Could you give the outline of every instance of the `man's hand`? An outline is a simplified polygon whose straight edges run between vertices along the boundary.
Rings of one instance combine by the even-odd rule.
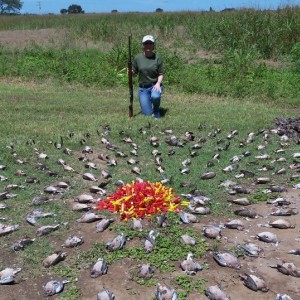
[[[156,91],[161,92],[161,85],[158,81],[153,87],[153,90]]]
[[[128,77],[129,76],[135,76],[136,75],[133,69],[129,69],[127,68]]]

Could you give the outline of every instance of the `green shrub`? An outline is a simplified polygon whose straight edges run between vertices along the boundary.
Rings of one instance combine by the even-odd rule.
[[[293,64],[295,70],[300,73],[300,42],[299,42],[297,43],[296,43],[293,47],[291,51],[291,55]]]

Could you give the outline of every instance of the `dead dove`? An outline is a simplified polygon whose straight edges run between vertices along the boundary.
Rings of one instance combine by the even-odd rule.
[[[216,173],[214,172],[205,172],[207,173],[202,173],[204,174],[200,175],[200,179],[204,180],[213,179],[216,175]]]
[[[113,251],[118,250],[123,248],[126,243],[126,238],[124,234],[125,233],[122,233],[118,235],[105,245],[106,249],[110,250],[108,251]]]
[[[277,243],[278,241],[276,234],[270,233],[272,232],[261,232],[257,234],[256,237],[257,238],[261,241],[268,243]]]
[[[153,252],[152,251],[156,244],[155,241],[157,237],[160,234],[157,231],[153,230],[151,230],[145,240],[144,244],[144,248],[146,252],[147,253]]]
[[[181,143],[180,142],[177,138],[177,137],[173,135],[174,136],[172,136],[168,139],[164,141],[170,146],[177,146]]]
[[[98,258],[97,262],[91,267],[90,274],[91,277],[94,278],[101,276],[107,273],[108,269],[108,266],[104,258]]]
[[[67,155],[72,155],[73,151],[69,148],[64,148],[63,153]]]
[[[36,232],[37,236],[40,236],[48,234],[58,229],[60,225],[58,224],[56,225],[52,225],[54,226],[49,225],[43,226],[39,228],[38,229]]]
[[[36,209],[28,213],[26,217],[26,221],[31,225],[35,226],[38,218],[42,218],[46,217],[53,216],[53,213],[48,213],[43,211],[43,209]]]
[[[181,236],[180,239],[181,243],[186,244],[192,246],[193,246],[197,243],[196,242],[195,238],[192,237],[187,234],[185,234]]]
[[[239,176],[247,178],[254,177],[255,175],[256,174],[252,171],[244,169],[243,169],[241,170],[240,171]]]
[[[182,195],[183,196],[187,198],[190,202],[190,205],[194,207],[201,206],[205,206],[209,203],[211,199],[208,197],[202,194],[202,192],[198,190],[197,190],[190,194]]]
[[[116,154],[117,157],[125,158],[129,156],[125,153],[121,151],[117,151]]]
[[[132,168],[131,171],[133,173],[139,175],[141,175],[141,169],[138,167],[136,166]]]
[[[65,241],[63,245],[61,246],[63,247],[70,248],[79,246],[84,243],[84,241],[82,237],[78,236],[69,236]]]
[[[255,244],[251,243],[247,243],[243,245],[238,246],[244,250],[246,255],[256,257],[264,250],[260,248],[260,247]]]
[[[181,174],[186,175],[190,173],[190,169],[186,167],[185,168],[181,168],[179,169]]]
[[[284,186],[276,185],[271,185],[269,188],[269,189],[271,192],[280,193],[288,191],[286,190],[288,189]]]
[[[162,284],[158,283],[157,286],[156,295],[155,293],[156,299],[157,300],[177,300],[178,298],[177,294],[174,289],[164,284]]]
[[[5,190],[8,191],[12,190],[23,189],[21,190],[25,189],[25,186],[16,184],[7,184],[9,185],[5,186]]]
[[[51,185],[51,186],[46,187],[44,190],[45,193],[52,194],[57,194],[59,193],[59,189],[56,187]]]
[[[108,159],[110,160],[106,160],[108,161],[106,162],[108,166],[117,166],[118,162],[114,159]]]
[[[1,192],[0,195],[0,200],[9,199],[11,199],[17,197],[17,194],[15,194],[9,193],[5,191],[6,192]]]
[[[271,158],[272,157],[268,154],[262,154],[255,156],[256,159],[261,160],[266,160]]]
[[[138,163],[138,161],[132,158],[129,158],[127,161],[128,164],[130,165],[134,165]]]
[[[172,180],[173,180],[173,176],[171,176],[168,178],[163,175],[162,174],[163,179],[160,181],[163,185],[170,184],[171,184]]]
[[[270,182],[272,180],[268,177],[259,177],[261,178],[257,178],[255,181],[256,184],[265,184]]]
[[[298,210],[296,208],[284,209],[279,208],[277,209],[276,210],[271,212],[270,215],[277,216],[287,216],[296,215],[298,214]]]
[[[218,285],[213,285],[215,286],[209,286],[205,291],[205,295],[211,300],[229,300],[229,299],[226,295],[222,288]]]
[[[144,243],[144,248],[146,252],[147,253],[151,253],[156,244],[154,239],[153,241],[149,236],[147,236]]]
[[[87,211],[92,209],[92,207],[87,204],[83,203],[73,203],[72,206],[72,210],[75,211]]]
[[[268,223],[271,227],[281,229],[295,228],[295,225],[293,225],[288,221],[285,219],[276,219],[278,220],[271,221]]]
[[[240,275],[241,278],[244,282],[245,286],[254,291],[257,291],[268,292],[269,289],[268,288],[263,278],[257,276],[253,274],[247,275],[249,274],[244,274],[246,275]]]
[[[90,223],[103,219],[103,216],[100,216],[96,214],[93,212],[88,212],[83,215],[83,216],[76,220],[77,222],[82,223]]]
[[[251,193],[251,189],[249,189],[249,188],[239,184],[238,184],[234,186],[233,186],[231,190],[228,191],[230,195],[231,194],[249,194]]]
[[[229,202],[240,205],[245,206],[247,206],[251,204],[250,200],[247,199],[249,198],[238,198],[236,199],[232,199],[226,200]]]
[[[200,205],[194,205],[190,203],[188,206],[188,209],[193,213],[201,215],[205,215],[210,214],[211,211],[209,207],[205,207]]]
[[[169,224],[168,218],[166,214],[161,214],[163,215],[159,215],[155,218],[157,218],[157,223],[158,227],[167,227]]]
[[[130,228],[133,230],[142,231],[143,229],[142,220],[140,219],[136,219],[132,220],[132,222]]]
[[[276,298],[275,300],[293,300],[291,297],[286,294],[278,294],[277,293]]]
[[[98,168],[97,164],[93,162],[89,161],[85,163],[84,166],[86,169],[92,169],[97,170]],[[89,174],[88,172],[87,174]]]
[[[2,175],[0,175],[0,182],[7,181],[8,179],[8,178]]]
[[[49,201],[51,200],[49,199],[51,198],[47,197],[43,196],[45,197],[34,197],[32,201],[32,205],[40,205]]]
[[[106,190],[102,188],[101,188],[98,186],[91,186],[89,189],[90,192],[93,193],[103,196],[106,195]]]
[[[26,183],[39,183],[40,182],[38,178],[36,177],[30,176],[32,177],[27,177],[25,180]]]
[[[186,275],[195,275],[199,270],[200,272],[203,268],[200,264],[196,263],[193,259],[193,255],[192,253],[188,253],[186,260],[182,261],[180,265],[181,269],[185,272]]]
[[[10,225],[0,224],[0,237],[6,235],[15,231],[19,229],[19,225]]]
[[[65,284],[71,282],[68,280],[52,280],[43,285],[44,294],[46,297],[54,295],[60,293],[63,289]]]
[[[138,152],[137,149],[132,149],[130,152],[130,154],[134,156],[138,156]]]
[[[300,277],[300,269],[299,269],[292,263],[291,263],[286,262],[282,264],[270,265],[270,267],[275,268],[281,273],[287,275],[289,275],[295,277]]]
[[[237,169],[238,169],[239,165],[237,164],[232,164],[228,166],[226,166],[226,167],[222,169],[224,173],[232,172],[233,171]]]
[[[194,215],[193,214],[182,211],[179,211],[179,215],[181,220],[184,224],[195,223],[199,222],[198,218]]]
[[[244,208],[242,209],[238,209],[234,211],[234,214],[245,217],[252,218],[257,218],[259,216],[257,212],[253,209]]]
[[[98,222],[97,221],[96,228],[96,232],[102,232],[109,227],[109,225],[115,221],[116,220],[112,219],[103,218],[103,219]]]
[[[300,255],[300,249],[295,249],[288,251],[288,254],[299,255]]]
[[[292,202],[280,197],[278,198],[277,198],[273,200],[271,200],[271,199],[267,201],[267,204],[272,204],[276,206],[287,206],[291,204]]]
[[[50,157],[45,153],[36,153],[38,154],[38,158],[43,159],[47,159]]]
[[[3,203],[0,203],[0,210],[5,209],[8,207],[7,204]]]
[[[151,154],[155,157],[161,155],[161,151],[160,153],[157,149],[153,149],[151,152]]]
[[[192,160],[188,158],[189,159],[186,159],[180,163],[184,166],[182,167],[185,167],[191,164],[192,162]]]
[[[73,169],[70,165],[64,164],[63,167],[64,170],[67,171],[71,172],[75,172],[74,167]]]
[[[98,157],[100,160],[105,161],[109,160],[109,156],[105,154],[101,153],[98,155]]]
[[[97,300],[115,300],[115,295],[109,290],[104,288],[104,290],[98,293],[97,296]]]
[[[27,246],[31,244],[36,240],[34,239],[27,238],[23,238],[19,240],[12,245],[12,249],[15,251],[22,250]]]
[[[194,182],[184,181],[186,182],[181,182],[180,185],[180,187],[194,187],[195,185],[195,183]]]
[[[224,225],[225,227],[231,229],[243,230],[244,228],[244,224],[241,220],[237,219],[236,219],[228,221]]]
[[[236,256],[229,252],[215,252],[214,254],[213,252],[213,257],[218,264],[224,267],[227,267],[236,269],[240,269],[241,267],[241,266]]]
[[[65,252],[58,251],[54,253],[45,258],[42,263],[44,267],[48,268],[49,267],[55,265],[61,261],[62,261],[66,258],[67,254],[66,252]]]
[[[16,269],[10,268],[6,268],[0,272],[0,285],[9,284],[13,283],[16,276],[21,270],[21,268],[14,268]]]
[[[109,171],[105,170],[103,170],[102,169],[101,174],[104,179],[108,179],[112,177]]]
[[[220,239],[221,237],[221,228],[216,226],[211,225],[204,227],[204,231],[203,229],[204,235],[205,237],[213,239]]]
[[[91,181],[97,181],[96,177],[91,173],[84,173],[82,176],[83,179]]]
[[[113,184],[117,186],[125,186],[125,182],[121,180],[116,180]]]
[[[143,264],[140,266],[139,275],[137,275],[141,278],[151,278],[154,272],[154,269],[148,264]]]
[[[75,198],[74,200],[80,203],[90,203],[94,201],[92,200],[94,200],[92,195],[86,194],[82,194],[76,197]]]

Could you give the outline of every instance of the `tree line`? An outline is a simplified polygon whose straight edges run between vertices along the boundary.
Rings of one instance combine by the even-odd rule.
[[[19,13],[23,6],[23,2],[20,1],[22,0],[0,0],[0,14],[17,14]],[[60,11],[61,14],[84,14],[85,12],[80,5],[75,4],[71,4],[68,8],[62,8]],[[163,12],[163,9],[157,7],[156,12]],[[114,13],[119,12],[115,9],[110,12]]]

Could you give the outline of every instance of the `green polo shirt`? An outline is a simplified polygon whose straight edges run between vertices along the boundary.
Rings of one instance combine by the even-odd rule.
[[[139,84],[147,84],[156,83],[159,75],[163,75],[163,63],[160,55],[155,53],[154,53],[152,57],[147,57],[143,54],[145,53],[141,53],[137,55],[136,55],[133,62],[133,69],[134,73],[139,74]]]

